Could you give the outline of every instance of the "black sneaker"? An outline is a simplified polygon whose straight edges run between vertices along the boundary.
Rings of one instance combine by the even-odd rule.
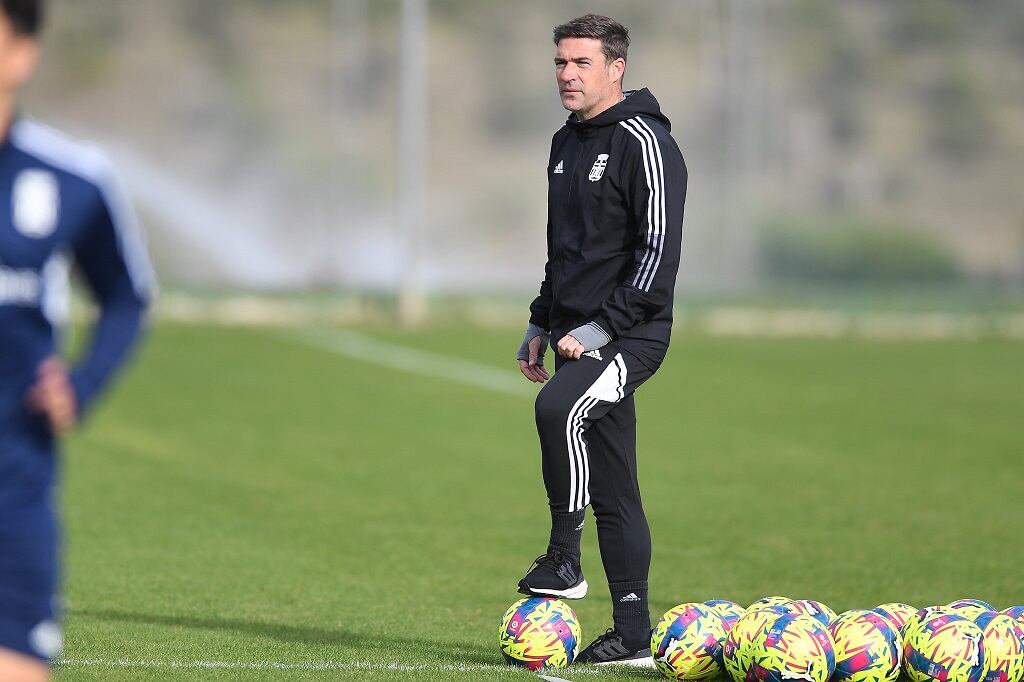
[[[615,629],[609,629],[584,649],[575,659],[574,664],[622,665],[646,668],[654,668],[655,664],[651,653],[649,640],[641,642],[627,642]]]
[[[518,585],[520,593],[533,596],[550,596],[571,599],[582,599],[587,594],[588,586],[577,559],[558,551],[543,554],[535,560],[530,570]]]

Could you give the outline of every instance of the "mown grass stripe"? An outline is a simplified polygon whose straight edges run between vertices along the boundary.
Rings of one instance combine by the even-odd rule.
[[[263,671],[356,671],[379,672],[450,672],[454,673],[509,672],[511,668],[503,665],[473,664],[428,664],[372,662],[364,661],[316,661],[300,662],[254,661],[152,660],[87,658],[58,659],[56,666],[60,668],[91,667],[193,670],[240,670]],[[573,670],[573,674],[596,674],[602,672],[596,669],[580,668]]]
[[[349,330],[309,330],[304,332],[288,334],[287,337],[303,344],[350,358],[418,375],[456,382],[490,391],[516,396],[526,396],[536,392],[521,375],[511,360],[507,371],[461,358],[417,349],[372,337]]]

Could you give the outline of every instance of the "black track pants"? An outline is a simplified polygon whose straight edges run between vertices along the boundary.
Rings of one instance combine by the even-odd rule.
[[[651,552],[650,533],[642,505],[637,477],[636,444],[636,418],[633,392],[654,373],[627,351],[622,350],[613,342],[596,352],[597,357],[585,355],[578,360],[565,360],[556,355],[556,373],[541,390],[536,401],[536,421],[542,450],[544,479],[551,509],[561,512],[577,511],[591,505],[595,514],[602,559],[609,582],[647,581]]]

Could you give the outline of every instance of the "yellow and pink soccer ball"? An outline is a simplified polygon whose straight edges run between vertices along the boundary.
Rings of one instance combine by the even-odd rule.
[[[907,623],[919,610],[911,605],[895,602],[897,603],[888,603],[880,605],[872,610],[886,618],[902,633]]]
[[[902,633],[904,638],[904,644],[906,644],[907,634],[912,628],[916,628],[923,622],[941,615],[962,615],[943,605],[941,606],[933,606],[922,608],[908,618],[902,629]]]
[[[499,648],[507,663],[535,670],[546,668],[566,668],[573,662],[578,654],[582,633],[576,614],[568,605],[558,599],[532,597],[518,600],[507,610],[502,620],[499,632]]]
[[[811,599],[801,599],[799,600],[793,600],[788,604],[784,605],[790,612],[804,614],[813,618],[826,627],[838,616],[832,609],[825,604],[819,601]]]
[[[993,606],[985,601],[973,598],[962,598],[949,603],[947,606],[952,609],[957,610],[964,608],[982,608],[987,611],[991,611],[995,610]]]
[[[828,631],[816,620],[806,615],[790,613],[769,606],[748,613],[739,620],[729,634],[723,647],[723,663],[733,682],[779,682],[790,679],[801,679],[810,682],[826,682],[834,671],[835,661],[834,643]]]
[[[992,611],[987,611],[976,617],[974,621],[982,631],[984,641],[986,661],[988,670],[985,678],[986,682],[1020,682],[1024,677],[1024,631],[1019,622],[1009,615]]]
[[[766,635],[768,628],[781,614],[770,608],[766,607],[759,610],[749,611],[739,619],[728,633],[724,643],[722,652],[724,669],[735,682],[745,682],[753,662],[753,656],[758,648],[758,644]]]
[[[1013,618],[1024,628],[1024,604],[1005,608],[1001,613],[1009,616]]]
[[[747,610],[735,602],[729,600],[719,599],[704,601],[704,605],[713,609],[722,619],[726,633],[728,633],[740,618],[747,613]]]
[[[650,648],[656,666],[666,677],[676,680],[698,680],[721,674],[721,652],[726,633],[721,615],[708,605],[696,603],[683,603],[666,612],[658,622],[652,634]]]
[[[947,607],[961,615],[972,620],[983,613],[996,610],[993,606],[981,600],[970,598],[962,598],[949,603]]]
[[[755,642],[750,654],[750,663],[746,678],[749,682],[783,682],[787,680],[804,680],[808,682],[828,682],[835,670],[835,644],[828,630],[812,617],[802,614],[785,613],[774,617],[761,637]]]
[[[920,610],[907,625],[904,637],[904,671],[915,682],[982,682],[986,677],[988,670],[983,632],[974,622],[955,612],[943,607]]]
[[[839,615],[830,623],[829,630],[835,643],[836,667],[833,679],[844,682],[894,682],[900,675],[903,643],[898,627],[877,612],[866,610],[850,610]]]
[[[787,597],[779,596],[768,596],[757,600],[747,607],[747,611],[750,612],[757,611],[768,608],[787,605],[793,601],[793,600]]]

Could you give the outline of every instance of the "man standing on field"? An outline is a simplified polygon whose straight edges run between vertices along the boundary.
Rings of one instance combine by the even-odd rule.
[[[586,15],[554,28],[555,73],[562,104],[572,114],[553,138],[548,167],[547,265],[539,296],[533,301],[528,329],[517,357],[525,378],[545,385],[536,399],[536,421],[541,443],[543,475],[552,516],[549,547],[519,584],[520,593],[581,599],[588,590],[580,565],[580,544],[586,506],[593,505],[602,559],[612,598],[614,626],[579,653],[578,663],[653,665],[649,649],[648,573],[651,555],[650,533],[642,505],[637,476],[634,391],[657,371],[667,352],[671,332],[673,295],[680,254],[687,171],[658,102],[647,89],[622,92],[629,42],[628,29],[609,17]],[[554,341],[556,373],[552,379],[542,363],[549,340]]]
[[[154,289],[154,278],[130,206],[102,155],[16,113],[17,93],[30,79],[38,61],[42,0],[0,0],[0,682],[41,682],[50,678],[48,662],[59,654],[62,638],[57,610],[59,537],[54,490],[58,476],[57,439],[75,426],[137,342],[146,305]],[[59,331],[68,310],[68,269],[73,261],[100,307],[91,342],[79,362],[70,370],[60,357]]]

